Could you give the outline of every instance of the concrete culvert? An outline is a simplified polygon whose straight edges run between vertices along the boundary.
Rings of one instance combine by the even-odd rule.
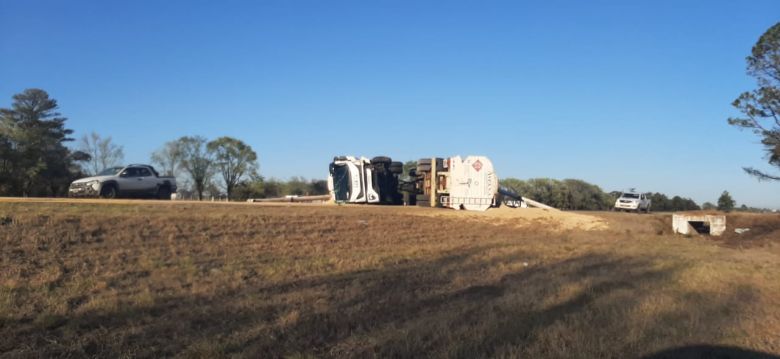
[[[690,234],[699,234],[716,236],[720,236],[726,229],[726,220],[725,215],[695,214],[674,214],[672,226],[675,233],[687,235]]]

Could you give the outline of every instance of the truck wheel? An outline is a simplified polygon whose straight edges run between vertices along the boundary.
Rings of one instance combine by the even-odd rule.
[[[371,164],[384,164],[388,165],[392,162],[391,158],[390,158],[386,156],[377,156],[375,157],[370,160]]]
[[[158,196],[157,194],[158,199],[163,200],[170,200],[171,198],[171,192],[169,187],[165,186],[158,188]]]
[[[112,184],[109,184],[104,186],[101,190],[100,197],[103,198],[109,199],[113,199],[117,198],[118,192],[116,186]]]

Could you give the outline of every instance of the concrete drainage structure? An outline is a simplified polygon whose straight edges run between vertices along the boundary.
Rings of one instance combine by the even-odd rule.
[[[691,234],[706,234],[714,236],[720,236],[726,229],[726,219],[725,215],[707,215],[685,214],[673,214],[673,232],[686,235]]]

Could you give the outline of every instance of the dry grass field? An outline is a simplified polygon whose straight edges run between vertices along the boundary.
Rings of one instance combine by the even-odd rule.
[[[780,215],[730,215],[728,235],[719,240],[671,235],[671,214],[569,213],[521,210],[480,214],[421,208],[281,205],[63,201],[43,202],[8,201],[0,203],[0,357],[247,357],[251,358],[360,357],[415,357],[626,358],[648,356],[687,346],[725,346],[765,353],[765,358],[780,352]],[[754,228],[743,237],[732,233],[734,225]]]

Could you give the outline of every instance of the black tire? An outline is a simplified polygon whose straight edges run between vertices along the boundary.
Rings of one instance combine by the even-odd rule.
[[[167,186],[163,186],[158,189],[157,198],[160,200],[170,200],[171,198],[171,192],[170,187]]]
[[[392,163],[392,161],[390,157],[384,156],[377,156],[375,157],[370,160],[371,164],[384,164],[388,165]]]
[[[371,167],[375,172],[377,174],[384,174],[387,169],[383,163],[375,163],[377,164],[372,164]]]
[[[397,167],[391,166],[389,169],[390,172],[394,174],[402,174],[403,172],[403,168],[401,167]]]
[[[112,184],[106,184],[108,185],[104,185],[101,189],[100,196],[102,198],[110,199],[114,199],[118,197],[118,191],[116,185]]]

